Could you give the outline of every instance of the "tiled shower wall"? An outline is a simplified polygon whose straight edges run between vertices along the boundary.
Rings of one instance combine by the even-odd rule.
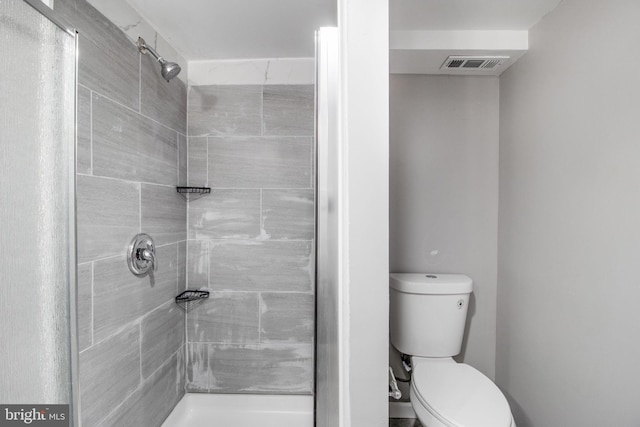
[[[188,287],[193,288],[210,288],[211,298],[187,314],[187,391],[221,393],[276,393],[311,394],[313,386],[314,292],[314,172],[313,168],[314,98],[313,85],[216,85],[190,87],[188,106],[188,170],[189,186],[211,186],[212,194],[188,203]]]
[[[84,0],[56,0],[54,9],[79,31],[79,83],[77,172],[78,302],[80,412],[83,427],[132,425],[158,427],[184,393],[184,313],[172,301],[186,279],[186,202],[175,190],[176,185],[186,182],[186,87],[178,78],[169,83],[161,79],[157,64],[148,56],[141,56],[130,39]],[[136,278],[128,269],[124,254],[130,240],[138,232],[146,232],[156,240],[159,269],[152,277]]]

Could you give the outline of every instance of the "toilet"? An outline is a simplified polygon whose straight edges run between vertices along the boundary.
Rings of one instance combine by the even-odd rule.
[[[465,275],[451,274],[424,274],[392,273],[390,277],[390,336],[392,345],[399,351],[411,357],[412,373],[410,388],[410,401],[423,427],[516,427],[506,398],[492,381],[470,365],[455,362],[452,357],[460,353],[461,349],[470,295],[472,291],[472,280]]]

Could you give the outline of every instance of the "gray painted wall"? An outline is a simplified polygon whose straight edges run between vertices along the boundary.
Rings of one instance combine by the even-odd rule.
[[[314,184],[313,159],[314,91],[312,85],[191,86],[188,105],[189,129],[189,185],[213,187],[211,194],[189,202],[188,223],[188,288],[208,287],[212,292],[210,298],[187,314],[187,390],[192,392],[310,394],[313,389],[314,276]]]
[[[146,425],[158,427],[184,393],[184,313],[172,302],[179,288],[184,286],[186,263],[186,201],[176,193],[175,186],[186,181],[186,88],[178,78],[168,84],[162,79],[156,63],[148,56],[141,57],[134,45],[119,29],[83,0],[57,0],[55,7],[79,32],[78,146],[77,151],[77,203],[79,371],[82,426]],[[130,239],[139,232],[146,232],[156,239],[159,270],[153,277],[138,278],[129,272],[124,255]]]
[[[496,77],[467,77],[391,75],[390,82],[390,268],[392,272],[464,273],[474,280],[474,289],[469,312],[463,352],[460,358],[493,379],[495,362],[495,323],[497,271],[499,83]]]
[[[640,3],[634,0],[565,0],[530,32],[530,52],[501,76],[499,283],[498,302],[497,383],[510,396],[518,427],[608,426],[640,426],[637,385],[640,381],[640,341],[638,337],[640,313],[635,304],[639,300],[640,214],[639,184],[640,180],[640,58],[636,54],[640,37]]]

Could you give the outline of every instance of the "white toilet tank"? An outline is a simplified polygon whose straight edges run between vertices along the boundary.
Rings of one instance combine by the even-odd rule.
[[[472,289],[472,280],[465,275],[451,274],[433,274],[391,273],[390,278],[390,336],[393,346],[401,352],[409,355],[423,357],[451,357],[460,354],[469,300]]]

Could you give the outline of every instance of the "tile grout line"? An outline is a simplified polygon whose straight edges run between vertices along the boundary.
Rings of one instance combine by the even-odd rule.
[[[262,289],[260,290],[248,290],[222,289],[217,290],[210,290],[211,294],[217,295],[222,297],[226,295],[241,294],[247,295],[260,294],[276,294],[281,295],[285,294],[300,295],[314,295],[313,291],[284,290],[280,291],[267,289],[267,290]]]
[[[265,132],[264,107],[264,88],[265,84],[261,85],[261,106],[260,110],[261,130],[261,135],[259,136],[264,136]],[[268,73],[268,69],[269,65],[267,65],[267,71]]]
[[[207,390],[210,394],[211,390],[213,381],[213,370],[211,366],[212,352],[212,346],[211,344],[207,344],[207,362],[206,360],[207,366]]]
[[[139,183],[139,188],[138,186],[139,194],[139,228],[138,232],[141,233],[142,233],[142,183]]]
[[[147,316],[158,309],[172,301],[172,299],[169,299],[150,309],[146,312],[133,319],[120,327],[107,336],[102,338],[98,341],[93,343],[92,347],[87,347],[78,353],[81,354],[101,344],[110,339],[115,337],[126,329],[131,327],[140,322]]]
[[[191,94],[191,88],[187,85],[186,89],[187,93],[186,100],[185,135],[186,145],[186,184],[188,187],[191,183],[190,158],[191,148],[191,142],[189,134],[189,102]],[[184,340],[183,344],[184,350],[183,371],[184,381],[184,389],[187,390],[188,386],[188,376],[189,360],[191,356],[189,347],[188,346],[188,324],[189,318],[188,313],[185,309],[183,320],[184,318]],[[189,263],[190,259],[189,246],[189,229],[190,223],[189,218],[191,206],[187,200],[187,209],[185,221],[186,229],[185,258],[185,283],[183,289],[188,289],[189,287],[190,274]]]
[[[189,164],[190,142],[189,137],[190,139],[189,130],[189,101],[191,93],[190,89],[187,84],[186,89],[186,101],[185,124],[185,135],[186,145],[187,167],[186,165],[187,180],[186,185],[190,185],[190,176],[189,172],[190,172]]]
[[[187,373],[190,364],[191,350],[189,343],[189,330],[188,326],[189,318],[189,313],[185,309],[184,318],[184,346],[185,350],[184,365],[184,374],[185,380],[184,384],[185,392],[188,388],[188,384],[189,382]],[[193,140],[189,134],[189,109],[191,93],[191,88],[187,87],[186,126],[185,124],[187,134],[186,138],[187,144],[187,185],[192,185],[191,170],[191,152],[192,148],[191,144]],[[185,289],[189,289],[189,287],[191,272],[189,267],[190,265],[191,253],[189,249],[191,245],[189,237],[190,233],[190,219],[191,205],[188,201],[187,204],[186,229],[187,237],[185,248],[186,253],[185,256],[186,261],[185,272]]]
[[[261,328],[262,312],[262,307],[263,303],[262,296],[262,292],[257,292],[258,304],[258,311],[257,316],[258,314],[258,344],[259,346],[262,342],[262,332]]]
[[[197,138],[204,138],[227,139],[267,139],[271,140],[294,139],[313,139],[316,137],[312,134],[302,135],[277,135],[269,134],[265,135],[259,134],[214,134],[203,134],[199,135],[193,135],[190,137]]]
[[[274,239],[262,240],[254,238],[207,238],[203,239],[190,239],[197,241],[225,242],[232,243],[244,243],[248,242],[259,243],[267,243],[271,242],[276,243],[285,243],[289,242],[294,243],[313,242],[314,239],[289,239],[285,238],[281,239]]]
[[[254,294],[258,293],[263,294],[274,294],[283,295],[287,294],[298,295],[315,295],[315,292],[312,290],[279,290],[247,289],[239,289],[241,290],[223,288],[221,289],[212,289],[209,293],[221,296],[237,294]]]
[[[180,135],[176,133],[176,147],[177,151],[176,162],[176,178],[177,186],[181,186],[180,177],[181,170],[180,165]]]
[[[207,288],[211,289],[212,288],[211,279],[211,245],[210,241],[207,241],[206,244],[207,269]]]
[[[124,255],[120,254],[111,254],[113,255],[108,255],[103,257],[80,262],[76,263],[80,266],[81,265],[111,260],[122,257]],[[186,242],[186,240],[181,240],[183,241],[179,241],[167,243],[160,245],[156,245],[156,248],[165,248],[172,245],[177,245],[183,242]]]
[[[94,160],[93,151],[93,96],[94,92],[91,90],[89,90],[90,102],[89,108],[90,120],[90,130],[89,128],[90,133],[89,137],[90,143],[90,165],[91,175],[93,175],[94,171],[94,165],[93,158]]]
[[[76,175],[83,176],[110,180],[114,180],[126,183],[135,184],[144,184],[158,186],[171,188],[175,188],[175,185],[169,184],[163,184],[151,182],[143,181],[135,181],[133,180],[114,177],[100,175],[90,174],[79,172]]]
[[[259,232],[259,236],[265,236],[266,234],[266,229],[265,231],[264,226],[263,195],[263,190],[262,188],[258,191],[260,191],[260,195],[259,216],[259,225],[260,229]]]
[[[183,316],[184,324],[183,328],[184,338],[183,342],[184,350],[184,358],[183,362],[184,368],[184,389],[187,390],[188,386],[188,377],[187,372],[189,365],[190,353],[188,337],[188,326],[189,316],[186,309]],[[187,201],[187,209],[185,221],[187,239],[185,245],[185,282],[182,290],[189,289],[190,268],[189,235],[189,217],[191,209],[191,204]],[[187,178],[187,185],[190,185],[190,153],[191,143],[190,138],[186,135]],[[188,89],[187,96],[187,129],[188,127],[188,100],[190,92]]]
[[[95,268],[93,260],[90,264],[91,270],[91,317],[90,321],[91,335],[91,343],[90,348],[94,345],[95,340],[94,335],[94,300],[95,296],[94,289],[94,280]]]
[[[174,129],[155,119],[144,114],[129,106],[123,104],[100,92],[91,89],[97,97],[103,98],[113,103],[122,108],[139,115],[139,116],[157,124],[168,130],[179,133],[185,135],[180,130]]]
[[[138,95],[138,113],[141,113],[141,106],[142,102],[141,98],[142,92],[142,54],[138,52],[139,62],[139,88]]]
[[[173,303],[173,299],[168,300],[153,308],[152,308],[140,316],[136,321],[138,320],[142,321],[153,313],[157,311],[162,309],[165,305],[169,306],[172,301]]]
[[[138,384],[142,385],[144,382],[143,374],[142,369],[142,318],[140,318],[139,325],[139,361],[140,383]]]
[[[122,408],[126,403],[133,395],[135,393],[142,390],[145,381],[143,379],[136,388],[127,395],[123,401],[118,404],[103,418],[99,421],[101,422],[105,420]],[[164,368],[168,361],[169,361],[181,350],[179,349],[171,354],[154,372],[149,375],[148,379],[154,376],[160,369]],[[98,425],[99,427],[103,427],[99,424]]]
[[[177,264],[176,275],[176,295],[180,293],[179,291],[180,268],[181,268],[180,263],[180,243],[176,244],[176,260]]]
[[[304,187],[251,187],[215,187],[211,186],[212,190],[237,191],[248,191],[255,192],[260,190],[273,191],[314,191],[314,188]],[[169,187],[171,186],[163,185],[162,186]],[[158,184],[149,184],[152,185],[160,185]],[[111,179],[118,179],[116,178],[108,178]]]
[[[285,347],[304,347],[313,346],[313,341],[309,342],[297,341],[298,342],[275,341],[269,341],[261,343],[259,342],[236,342],[214,341],[195,341],[190,344],[212,345],[219,346],[237,346],[235,347],[253,346],[260,347],[264,345],[287,348]]]
[[[209,238],[205,239],[190,239],[173,242],[155,246],[158,248],[164,248],[173,245],[177,245],[183,242],[189,243],[189,241],[200,242],[213,242],[238,244],[251,243],[313,243],[314,239],[275,239],[261,240],[253,238],[240,239],[232,238],[214,238],[212,239]],[[122,257],[122,254],[111,254],[100,258],[92,259],[86,261],[78,262],[78,265],[93,263],[111,260]]]
[[[206,137],[205,142],[205,153],[206,171],[206,186],[209,186],[209,137]]]

